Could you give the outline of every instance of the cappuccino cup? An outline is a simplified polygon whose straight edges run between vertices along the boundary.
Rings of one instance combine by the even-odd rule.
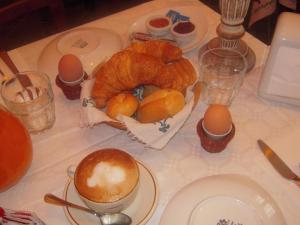
[[[98,150],[86,156],[79,164],[76,168],[74,175],[74,185],[80,197],[87,206],[97,212],[104,213],[113,213],[122,211],[132,203],[137,193],[139,185],[139,178],[140,174],[137,162],[130,154],[118,149],[108,148],[110,149],[104,149]]]

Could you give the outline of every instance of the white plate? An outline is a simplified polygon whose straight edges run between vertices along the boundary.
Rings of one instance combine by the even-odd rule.
[[[126,209],[123,212],[129,215],[132,219],[132,225],[142,225],[146,223],[150,218],[154,212],[156,208],[158,200],[158,189],[156,179],[150,170],[150,169],[140,162],[138,162],[140,173],[140,186],[136,197],[133,203]],[[99,225],[99,219],[92,215],[79,210],[74,209],[66,207],[64,207],[64,211],[66,216],[72,225]],[[77,193],[74,185],[73,180],[69,180],[66,185],[64,193],[64,199],[66,200],[82,206],[86,206],[80,198]]]
[[[39,57],[38,62],[38,69],[48,74],[53,77],[57,75],[58,71],[58,63],[61,57],[66,54],[73,54],[79,57],[83,65],[84,69],[89,75],[95,67],[104,60],[108,58],[113,54],[119,51],[123,48],[121,37],[116,33],[110,30],[99,28],[78,28],[65,32],[57,37],[53,40],[44,48]]]
[[[201,45],[202,42],[208,30],[208,25],[207,20],[203,12],[202,11],[201,7],[193,6],[182,6],[178,7],[166,8],[155,11],[141,17],[133,23],[130,27],[128,31],[128,35],[129,37],[131,33],[136,32],[142,32],[147,33],[147,30],[145,24],[146,20],[150,17],[156,15],[166,15],[168,11],[172,9],[173,10],[177,11],[182,14],[189,17],[191,22],[195,23],[197,33],[196,34],[195,38],[191,41],[180,46],[182,49],[184,53],[188,52]],[[170,36],[166,36],[165,38],[169,38],[172,39],[172,38],[171,34]]]
[[[160,225],[198,225],[202,224],[209,225],[275,225],[285,225],[286,223],[281,211],[272,198],[263,188],[246,176],[235,174],[228,174],[226,175],[215,175],[196,180],[179,191],[171,200],[168,204],[161,218]]]

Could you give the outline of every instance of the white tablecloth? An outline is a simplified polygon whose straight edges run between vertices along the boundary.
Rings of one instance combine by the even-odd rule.
[[[80,128],[78,123],[79,101],[71,102],[65,100],[59,89],[53,84],[55,94],[56,112],[57,121],[52,129],[42,134],[32,136],[34,156],[30,169],[24,178],[16,185],[7,191],[0,194],[0,206],[13,209],[24,209],[33,211],[49,225],[65,225],[69,223],[65,216],[62,208],[53,206],[43,202],[44,193],[50,192],[62,196],[67,177],[66,170],[69,165],[77,163],[87,154],[97,149],[107,147],[114,147],[124,149],[149,166],[157,177],[160,195],[157,208],[147,225],[157,225],[165,207],[174,194],[187,184],[199,178],[214,174],[235,173],[246,175],[254,180],[267,190],[277,203],[282,211],[288,225],[298,225],[300,220],[300,188],[293,183],[282,178],[271,166],[261,153],[256,143],[257,138],[265,139],[270,145],[274,140],[280,141],[282,135],[288,136],[290,132],[300,132],[300,108],[265,101],[257,97],[258,83],[269,48],[251,35],[245,34],[244,39],[256,53],[257,61],[255,68],[246,77],[240,92],[230,108],[236,128],[236,135],[224,152],[217,154],[210,154],[202,149],[196,131],[196,125],[202,116],[206,106],[202,103],[195,109],[186,123],[165,148],[160,151],[146,148],[141,144],[130,139],[124,132],[106,125],[100,125],[94,128]],[[220,16],[197,0],[185,1],[157,0],[127,10],[84,25],[112,29],[125,38],[127,29],[137,18],[154,10],[175,5],[192,5],[201,6],[208,20],[209,29],[205,42],[216,36],[215,29],[219,22]],[[41,50],[57,35],[54,35],[8,52],[21,70],[37,68],[37,61]],[[197,63],[197,48],[186,55]],[[300,150],[299,140],[297,145],[290,144],[290,154]],[[300,176],[300,168],[293,168],[297,172]],[[286,160],[293,161],[294,157]]]

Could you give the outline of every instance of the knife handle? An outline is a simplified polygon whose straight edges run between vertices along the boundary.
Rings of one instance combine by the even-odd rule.
[[[296,178],[295,180],[294,178],[294,182],[300,187],[300,178]]]

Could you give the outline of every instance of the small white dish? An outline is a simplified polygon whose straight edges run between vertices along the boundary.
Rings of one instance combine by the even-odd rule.
[[[145,23],[147,29],[150,34],[154,36],[162,36],[167,35],[170,31],[171,26],[172,28],[172,23],[168,16],[160,15],[155,15],[148,18]],[[158,20],[162,20],[160,24],[158,21]],[[157,23],[157,26],[154,24]]]
[[[146,223],[150,219],[153,214],[158,202],[158,188],[156,179],[150,169],[140,162],[138,160],[138,164],[140,172],[140,186],[136,197],[132,204],[122,212],[129,215],[132,219],[132,225],[142,225]],[[72,225],[99,225],[99,219],[93,215],[72,208],[64,207],[64,211],[67,218]],[[86,206],[80,198],[76,191],[72,178],[66,184],[64,194],[64,199],[79,205],[86,207]]]
[[[160,225],[196,225],[203,224],[207,225],[228,224],[259,225],[286,225],[285,220],[279,208],[273,199],[265,190],[252,180],[245,176],[237,174],[225,174],[223,175],[215,175],[199,179],[186,186],[177,193],[171,200],[166,207],[163,213],[160,221]]]
[[[173,36],[173,37],[179,45],[191,42],[195,37],[196,35],[196,27],[194,23],[190,21],[179,21],[172,25],[170,31]],[[187,32],[179,32],[178,30],[182,29],[183,27],[188,28],[189,28],[189,31]]]
[[[179,46],[182,49],[183,53],[186,53],[193,50],[201,45],[204,41],[204,39],[208,31],[208,22],[206,17],[203,12],[202,7],[196,6],[177,6],[169,8],[165,8],[154,11],[139,18],[129,27],[128,32],[128,41],[127,45],[129,45],[131,40],[131,34],[135,32],[140,32],[147,33],[147,29],[145,23],[148,18],[157,15],[166,15],[169,10],[174,10],[179,12],[183,15],[185,15],[189,17],[191,21],[195,21],[196,31],[195,37],[191,41],[184,43],[180,43]],[[174,39],[170,32],[168,35],[164,36],[164,38],[169,39]]]

